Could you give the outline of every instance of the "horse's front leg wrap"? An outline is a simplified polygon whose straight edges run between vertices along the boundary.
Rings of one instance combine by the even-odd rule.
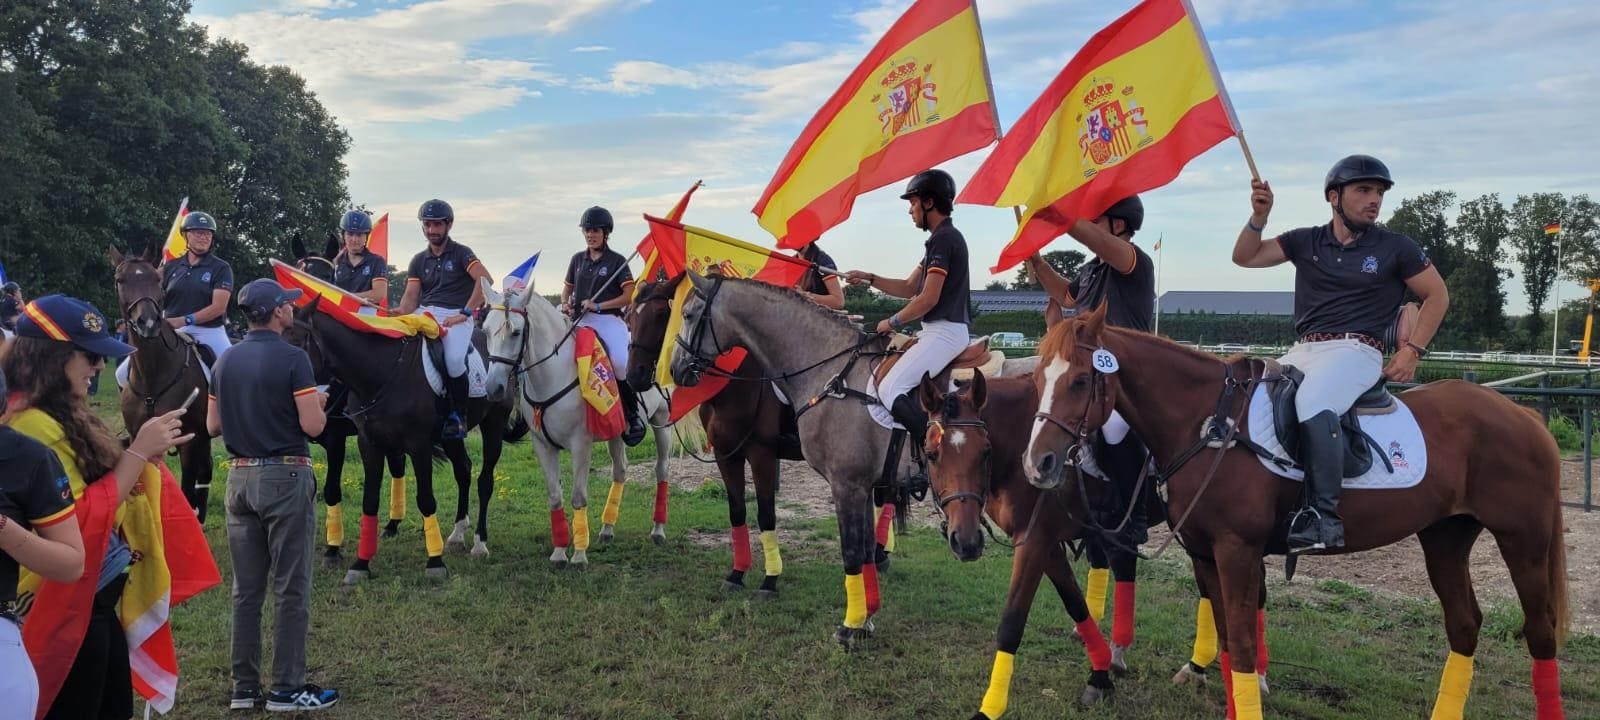
[[[403,520],[405,516],[407,503],[406,478],[402,476],[392,479],[389,510],[389,519],[393,521]]]
[[[1110,580],[1110,568],[1090,568],[1087,579],[1087,586],[1084,598],[1091,617],[1097,623],[1103,618],[1108,587]]]
[[[733,570],[742,574],[749,570],[752,560],[748,529],[748,525],[738,525],[730,529],[730,537],[733,555]]]
[[[552,539],[553,545],[557,548],[564,548],[569,547],[571,540],[566,516],[563,507],[553,507],[550,511]]]
[[[869,614],[867,608],[865,585],[862,573],[846,574],[845,585],[847,604],[844,621],[844,627],[852,629],[859,629],[864,628]]]
[[[862,573],[867,616],[875,615],[881,607],[881,595],[876,564],[871,562],[863,565]]]
[[[1112,643],[1123,648],[1131,647],[1134,640],[1136,583],[1132,581],[1117,581],[1115,585]]]
[[[360,534],[358,542],[357,556],[359,560],[369,561],[375,557],[378,544],[377,533],[377,519],[376,515],[363,514],[361,519]]]
[[[327,507],[326,519],[325,523],[326,531],[327,545],[334,547],[342,546],[344,539],[344,534],[342,522],[342,507],[338,504],[332,504]]]
[[[1266,612],[1263,608],[1257,610],[1257,657],[1256,670],[1258,675],[1265,676],[1267,672],[1269,654],[1266,639]]]
[[[423,518],[426,551],[429,557],[442,557],[444,545],[436,515],[428,515]]]
[[[1109,671],[1111,659],[1110,649],[1096,622],[1091,618],[1087,618],[1076,624],[1076,631],[1083,641],[1087,655],[1091,663],[1091,669],[1097,671]]]
[[[1565,716],[1561,698],[1561,690],[1559,668],[1556,659],[1535,659],[1533,663],[1532,676],[1536,705],[1536,720],[1564,720]]]
[[[997,651],[995,656],[988,687],[979,710],[982,715],[991,720],[996,720],[1001,717],[1008,705],[1009,688],[1014,668],[1014,654],[1006,651]]]
[[[777,576],[782,574],[783,566],[778,539],[775,531],[761,531],[760,536],[764,554],[765,574],[769,576]]]
[[[1474,658],[1451,651],[1448,656],[1441,678],[1437,696],[1430,720],[1461,720],[1471,684],[1473,673]]]
[[[653,515],[653,524],[662,525],[667,522],[667,500],[669,485],[667,481],[657,481]]]
[[[1263,720],[1259,679],[1255,672],[1240,672],[1234,671],[1232,675],[1231,689],[1236,720]]]
[[[617,522],[621,503],[624,491],[624,482],[618,481],[612,482],[602,514],[602,524],[613,527]]]
[[[1216,659],[1218,650],[1218,639],[1211,601],[1207,598],[1201,597],[1197,605],[1195,638],[1190,662],[1195,668],[1204,669]]]
[[[580,552],[586,552],[589,546],[589,531],[587,507],[574,508],[572,521],[573,537],[573,548]]]

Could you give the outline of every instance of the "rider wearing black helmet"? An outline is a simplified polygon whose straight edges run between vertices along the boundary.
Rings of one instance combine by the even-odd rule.
[[[192,211],[185,215],[180,228],[186,245],[184,254],[165,263],[161,269],[164,292],[164,317],[177,330],[209,348],[218,359],[232,344],[224,326],[234,280],[230,265],[213,252],[215,236],[218,226],[214,218],[205,212]],[[126,386],[128,381],[128,362],[126,358],[117,368],[116,375],[119,385]]]
[[[630,333],[621,315],[631,299],[634,280],[626,258],[609,248],[608,240],[615,227],[611,212],[602,207],[592,206],[582,214],[579,224],[587,247],[572,257],[566,274],[561,299],[562,309],[569,317],[577,317],[577,325],[594,329],[605,348],[614,368],[626,368],[629,360]],[[617,383],[628,426],[622,438],[628,446],[637,445],[645,437],[646,429],[636,390],[619,373]]]
[[[447,367],[444,383],[452,408],[443,430],[444,439],[465,438],[468,396],[467,357],[471,344],[472,328],[470,321],[474,313],[484,303],[480,280],[490,275],[470,248],[455,242],[449,234],[453,224],[453,209],[443,200],[434,199],[426,202],[419,208],[418,217],[429,245],[427,249],[416,254],[409,265],[407,284],[399,309],[402,315],[422,310],[432,314],[446,330],[464,324],[459,330],[446,332],[442,339]]]
[[[373,227],[371,216],[362,210],[349,210],[341,217],[340,226],[342,237],[341,249],[334,261],[334,285],[374,305],[382,303],[387,297],[388,289],[386,258],[370,251],[367,246]]]
[[[1295,266],[1295,323],[1299,341],[1279,362],[1299,368],[1306,376],[1295,397],[1300,426],[1299,453],[1306,472],[1307,501],[1290,521],[1289,553],[1339,549],[1344,543],[1343,525],[1337,511],[1343,472],[1343,441],[1338,431],[1339,416],[1382,377],[1398,383],[1412,380],[1418,360],[1439,327],[1449,302],[1446,284],[1415,241],[1376,224],[1384,195],[1394,184],[1387,167],[1374,157],[1353,154],[1337,162],[1325,177],[1324,197],[1332,209],[1328,225],[1291,230],[1265,241],[1262,235],[1275,199],[1268,183],[1252,181],[1252,216],[1238,236],[1232,260],[1241,267],[1262,268],[1289,262]],[[1416,327],[1385,368],[1383,340],[1408,289],[1423,301]]]

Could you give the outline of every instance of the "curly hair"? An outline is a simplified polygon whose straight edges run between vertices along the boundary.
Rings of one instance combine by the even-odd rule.
[[[29,405],[42,411],[61,425],[67,442],[75,454],[78,468],[86,482],[92,482],[114,469],[121,453],[120,443],[110,429],[71,388],[72,380],[63,371],[76,349],[72,344],[33,337],[13,337],[0,357],[0,366],[10,392],[19,393]]]

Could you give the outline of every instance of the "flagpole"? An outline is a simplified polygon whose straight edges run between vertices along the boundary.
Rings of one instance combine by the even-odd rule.
[[[1190,19],[1218,93],[1236,138],[1237,138],[1253,180],[1259,181],[1261,178],[1246,140],[1230,97],[1222,80],[1220,72],[1202,26],[1190,0],[1181,0],[1185,12]]]
[[[1564,227],[1560,227],[1556,233],[1557,241],[1556,275],[1552,327],[1552,345],[1551,360],[1553,364],[1556,360],[1559,331],[1560,285],[1562,243],[1564,232]]]
[[[1156,244],[1156,268],[1157,272],[1156,277],[1155,317],[1153,334],[1159,335],[1159,327],[1161,312],[1161,298],[1162,274],[1164,251],[1164,233],[1158,235],[1158,240]]]

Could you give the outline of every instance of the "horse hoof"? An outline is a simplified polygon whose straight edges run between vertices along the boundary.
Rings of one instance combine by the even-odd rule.
[[[664,523],[657,523],[650,533],[650,537],[653,543],[659,546],[665,545],[666,541],[665,527]]]
[[[1192,663],[1185,662],[1171,679],[1172,684],[1177,685],[1182,685],[1191,684],[1203,689],[1207,683],[1207,677],[1202,670],[1195,669]]]
[[[465,553],[467,549],[463,538],[458,538],[453,535],[446,540],[445,547],[445,552],[453,554],[461,554]]]
[[[875,558],[875,563],[877,571],[880,575],[890,571],[892,564],[892,555],[884,551],[880,550]]]
[[[570,563],[575,566],[587,566],[589,561],[588,560],[586,550],[579,550],[574,552],[571,558]]]
[[[742,583],[738,583],[728,580],[724,580],[720,589],[725,593],[743,592],[746,588]]]
[[[362,583],[370,578],[370,571],[358,570],[348,570],[343,581],[343,585],[349,587],[353,587]]]
[[[1113,674],[1118,677],[1122,677],[1128,675],[1129,669],[1126,660],[1127,647],[1111,644],[1111,654],[1110,669]]]
[[[337,569],[344,566],[345,562],[341,550],[336,546],[331,546],[324,552],[322,561],[325,568],[330,569]]]
[[[872,631],[869,627],[857,628],[849,628],[841,625],[834,634],[834,640],[841,644],[846,650],[853,649],[860,644],[872,638]]]
[[[449,570],[445,567],[429,567],[424,570],[426,578],[439,581],[448,580],[449,576]]]
[[[764,601],[775,601],[781,597],[778,590],[761,589],[756,592],[755,597],[757,600]]]
[[[385,538],[393,538],[397,536],[400,524],[400,521],[395,519],[390,519],[383,529],[382,536]]]
[[[568,559],[566,549],[562,547],[557,547],[549,557],[549,561],[557,568],[564,568],[568,563]]]
[[[614,538],[614,525],[608,524],[603,525],[598,535],[598,541],[603,544],[609,544]]]
[[[470,555],[475,558],[485,558],[489,556],[489,550],[486,542],[480,539],[475,542],[470,552]]]
[[[1093,705],[1109,698],[1114,694],[1113,688],[1099,688],[1092,685],[1088,685],[1080,698],[1080,704],[1086,706]]]
[[[1266,675],[1259,675],[1258,677],[1260,689],[1260,694],[1264,696],[1268,695],[1270,691],[1267,680]]]

